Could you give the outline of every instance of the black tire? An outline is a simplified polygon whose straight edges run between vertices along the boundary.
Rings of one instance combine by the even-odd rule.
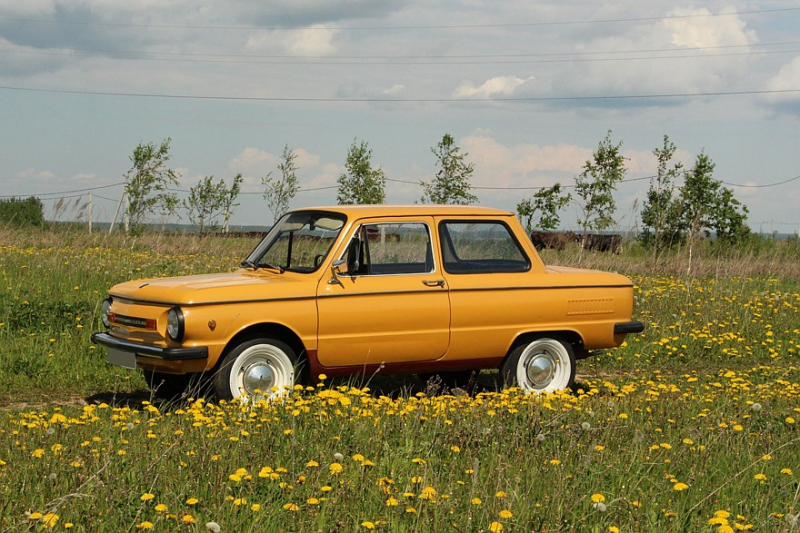
[[[276,339],[264,337],[246,340],[227,353],[213,379],[214,392],[218,399],[227,400],[244,397],[251,398],[271,398],[286,394],[295,383],[298,358],[290,346]]]
[[[542,337],[515,347],[503,363],[500,369],[502,378],[505,385],[511,387],[518,387],[527,392],[552,392],[568,388],[573,384],[575,375],[575,357],[571,345],[558,339]]]

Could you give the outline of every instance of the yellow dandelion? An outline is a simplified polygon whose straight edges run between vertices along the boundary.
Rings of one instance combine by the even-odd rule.
[[[682,491],[687,489],[690,487],[686,484],[681,482],[677,482],[679,483],[674,484],[673,489],[676,491]]]
[[[299,506],[294,503],[289,502],[291,503],[284,504],[283,509],[290,511],[297,511],[299,510]]]
[[[149,501],[153,499],[154,499],[154,494],[150,493],[144,493],[140,498],[141,501]]]
[[[59,516],[54,513],[46,513],[41,517],[41,522],[45,527],[50,528],[54,527],[59,520]]]
[[[399,501],[395,498],[392,496],[387,499],[385,503],[386,506],[397,506],[399,503]]]
[[[501,510],[499,513],[499,517],[505,519],[509,519],[513,517],[513,513],[509,510]]]
[[[191,497],[187,499],[185,503],[188,505],[192,506],[197,504],[199,501],[197,498]]]
[[[482,504],[482,500],[479,498],[478,497],[474,497],[471,501],[472,505],[480,505]]]
[[[314,467],[318,467],[319,465],[319,463],[317,461],[311,460],[306,463],[306,467],[312,468]]]
[[[148,530],[153,528],[154,524],[148,521],[144,521],[136,525],[136,528],[142,530],[148,529]]]
[[[332,475],[336,475],[342,472],[343,468],[342,464],[338,463],[338,462],[330,463],[329,470]]]
[[[503,524],[499,522],[495,521],[494,521],[490,523],[489,527],[489,531],[492,533],[498,533],[502,531],[503,531]]]
[[[163,504],[164,503],[160,503],[154,507],[155,511],[159,512],[160,513],[165,512],[167,509],[167,505]]]
[[[190,514],[184,514],[181,519],[183,523],[188,524],[194,524],[195,522],[195,518]]]
[[[605,498],[604,494],[596,493],[591,495],[591,502],[594,503],[600,503],[605,502]]]
[[[369,530],[375,529],[375,525],[373,522],[369,521],[365,521],[361,523],[361,526],[366,529],[371,529]]]

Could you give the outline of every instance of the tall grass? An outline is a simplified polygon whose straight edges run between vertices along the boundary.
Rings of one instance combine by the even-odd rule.
[[[629,247],[619,256],[584,253],[580,266],[622,271],[636,282],[637,318],[647,323],[646,333],[630,337],[624,346],[580,363],[575,390],[540,397],[500,390],[495,374],[483,373],[480,394],[424,394],[419,380],[372,377],[295,391],[284,401],[253,406],[195,401],[160,403],[151,398],[139,373],[108,366],[88,338],[99,327],[98,306],[109,286],[126,279],[234,269],[255,243],[246,239],[157,234],[136,237],[41,230],[29,234],[0,228],[0,471],[0,531],[63,529],[92,531],[226,531],[725,531],[751,528],[762,531],[799,531],[800,497],[800,283],[794,244],[768,243],[761,249],[722,251],[703,247],[689,277],[680,252],[654,266],[647,251]],[[577,265],[577,252],[543,252],[546,262]]]

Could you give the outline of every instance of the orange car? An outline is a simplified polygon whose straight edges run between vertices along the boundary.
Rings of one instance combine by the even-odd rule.
[[[92,340],[105,347],[109,364],[143,369],[150,383],[176,392],[194,376],[208,378],[218,398],[279,394],[296,383],[308,383],[320,374],[435,373],[451,377],[481,369],[499,368],[505,384],[531,391],[553,391],[571,386],[575,376],[575,360],[590,356],[592,350],[620,346],[627,334],[641,332],[644,324],[632,320],[633,288],[631,280],[619,274],[544,265],[514,214],[494,209],[459,206],[380,206],[321,207],[292,210],[280,219],[235,272],[133,281],[113,286],[103,304],[103,321],[108,331],[93,334]]]

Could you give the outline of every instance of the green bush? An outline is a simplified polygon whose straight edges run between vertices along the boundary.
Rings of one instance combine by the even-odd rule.
[[[0,221],[17,226],[35,226],[40,227],[44,225],[44,218],[43,205],[41,200],[32,196],[26,199],[11,198],[9,199],[0,199]]]

